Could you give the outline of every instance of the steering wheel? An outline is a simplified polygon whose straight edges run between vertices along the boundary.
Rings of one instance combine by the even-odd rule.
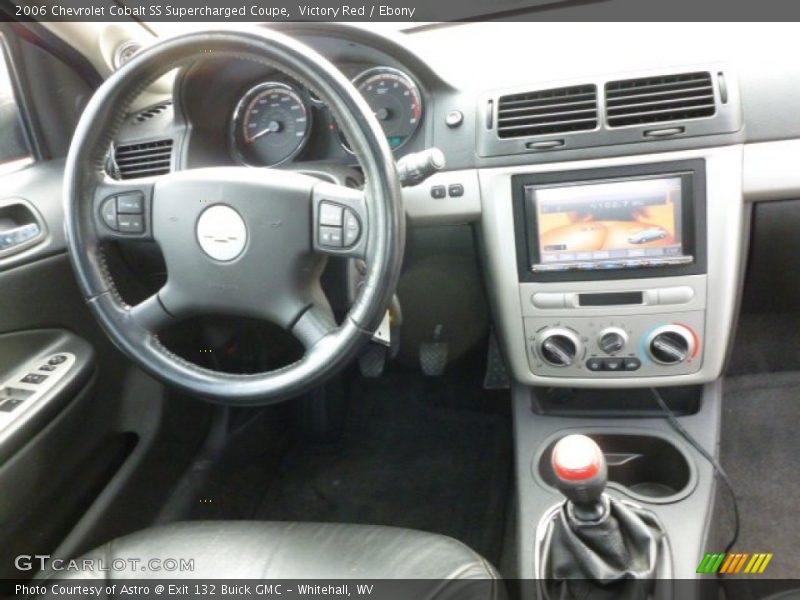
[[[76,129],[66,162],[64,187],[65,223],[70,257],[81,290],[93,314],[116,345],[149,374],[181,390],[220,403],[240,406],[269,404],[308,391],[345,366],[377,328],[387,308],[399,277],[405,237],[401,190],[393,157],[380,125],[359,93],[338,69],[312,49],[284,35],[255,27],[252,31],[212,31],[188,34],[164,41],[139,54],[105,81],[90,100]],[[105,173],[106,154],[133,100],[159,77],[173,69],[210,56],[244,58],[285,72],[327,102],[365,173],[364,191],[339,186],[291,171],[237,167],[192,169],[144,179],[114,180]],[[255,374],[230,374],[201,367],[172,353],[159,341],[158,333],[176,320],[202,314],[243,316],[273,322],[293,334],[306,349],[299,361],[274,371]],[[159,291],[134,307],[127,305],[118,293],[106,263],[103,246],[108,240],[153,240],[160,246],[167,268],[167,281]],[[337,324],[319,281],[328,256],[363,258],[367,265],[364,283],[342,324]]]

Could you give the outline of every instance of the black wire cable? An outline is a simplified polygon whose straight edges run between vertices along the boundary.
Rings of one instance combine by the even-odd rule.
[[[722,481],[724,482],[731,496],[734,519],[734,530],[732,538],[724,550],[727,555],[738,539],[740,527],[740,521],[737,498],[732,482],[724,469],[718,461],[708,452],[702,446],[681,424],[666,403],[659,391],[655,388],[651,388],[654,398],[663,412],[665,417],[674,430],[680,435],[709,462]]]

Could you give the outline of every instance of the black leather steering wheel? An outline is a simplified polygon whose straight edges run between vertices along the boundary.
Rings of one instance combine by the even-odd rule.
[[[178,36],[147,49],[111,76],[94,94],[77,127],[67,159],[64,188],[65,218],[68,246],[79,286],[96,318],[118,347],[150,374],[180,389],[220,403],[243,406],[267,404],[305,392],[342,368],[371,336],[384,315],[399,276],[405,237],[400,185],[391,151],[379,124],[363,98],[338,69],[313,50],[284,35],[256,27],[251,31],[211,31]],[[144,179],[114,180],[104,170],[107,153],[133,99],[164,73],[212,55],[253,60],[285,72],[327,101],[365,173],[364,191],[337,186],[295,172],[241,167],[192,169]],[[306,348],[303,358],[286,367],[266,373],[241,375],[208,370],[176,356],[160,343],[157,333],[175,320],[199,314],[228,314],[268,320],[293,333]],[[103,243],[123,239],[153,240],[160,245],[168,271],[167,283],[155,294],[134,307],[126,304],[117,291],[104,258]],[[318,280],[328,255],[363,258],[368,266],[364,285],[344,321],[338,326]],[[319,219],[329,225],[342,215],[346,241],[332,243]],[[141,212],[133,218],[121,214],[125,211]]]

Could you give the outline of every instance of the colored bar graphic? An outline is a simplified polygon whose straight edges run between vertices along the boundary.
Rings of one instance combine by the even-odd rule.
[[[732,553],[728,554],[724,553],[706,553],[703,558],[696,571],[697,573],[712,574],[738,574],[743,572],[746,574],[763,574],[767,566],[773,557],[773,553]]]
[[[721,569],[720,572],[722,573],[726,573],[731,566],[731,565],[735,560],[737,555],[733,554],[729,554],[727,558],[723,564]]]
[[[774,555],[772,553],[768,553],[768,554],[766,554],[763,562],[762,562],[758,571],[759,574],[763,573]]]

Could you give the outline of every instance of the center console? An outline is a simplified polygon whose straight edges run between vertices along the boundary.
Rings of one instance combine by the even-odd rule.
[[[710,530],[715,492],[712,466],[669,425],[649,388],[658,388],[683,428],[712,455],[718,443],[721,403],[721,376],[731,339],[744,264],[749,214],[742,196],[742,146],[723,147],[479,170],[482,244],[485,270],[499,341],[512,375],[517,492],[517,577],[534,580],[547,572],[548,534],[564,500],[549,462],[556,442],[569,434],[585,434],[597,442],[606,455],[609,500],[653,516],[662,524],[674,578],[698,583],[698,587],[670,597],[711,598],[695,570],[705,551],[720,549]]]
[[[742,265],[745,220],[741,189],[741,147],[724,148],[481,171],[482,225],[491,294],[505,352],[516,380],[522,383],[566,387],[636,387],[710,382],[720,376],[730,338]]]

